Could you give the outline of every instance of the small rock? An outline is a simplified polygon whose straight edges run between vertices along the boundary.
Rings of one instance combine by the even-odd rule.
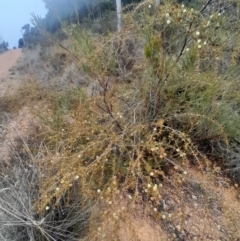
[[[177,225],[176,228],[179,232],[181,230],[181,226],[179,225]]]
[[[192,194],[192,199],[195,200],[199,199],[196,197],[198,196],[193,195]]]

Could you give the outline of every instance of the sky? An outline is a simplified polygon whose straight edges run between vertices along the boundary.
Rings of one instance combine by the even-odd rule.
[[[18,39],[22,37],[21,30],[22,26],[28,23],[31,24],[31,12],[38,16],[45,17],[47,10],[43,1],[41,0],[0,0],[0,41],[3,40],[9,43],[9,48],[18,47]]]

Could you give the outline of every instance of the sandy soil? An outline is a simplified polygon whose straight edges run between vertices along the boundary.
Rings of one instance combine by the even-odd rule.
[[[11,69],[17,62],[21,56],[22,52],[22,50],[20,49],[13,49],[15,50],[10,50],[0,55],[0,79],[6,77],[9,73],[9,69]]]
[[[24,118],[24,121],[23,120],[22,114],[26,112],[21,110],[18,115],[14,120],[9,117],[10,113],[6,113],[5,110],[1,110],[0,113],[0,158],[3,158],[3,160],[7,160],[11,151],[11,147],[16,145],[19,141],[20,136],[17,130],[23,130],[27,122],[28,118]],[[12,68],[16,66],[22,55],[22,49],[16,49],[14,50],[10,50],[0,55],[0,101],[3,101],[7,96],[17,90],[20,84],[20,77]],[[24,122],[24,126],[23,123]]]
[[[16,49],[14,50],[10,50],[2,54],[0,54],[0,97],[1,97],[7,93],[10,89],[12,92],[12,90],[17,88],[19,81],[17,81],[21,78],[17,77],[15,72],[12,70],[11,70],[17,63],[20,59],[22,55],[22,50],[20,49]]]

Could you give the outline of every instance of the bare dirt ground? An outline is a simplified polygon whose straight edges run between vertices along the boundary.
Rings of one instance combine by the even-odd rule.
[[[21,56],[22,52],[22,50],[20,49],[13,49],[15,50],[10,50],[0,55],[0,79],[6,77],[9,73],[9,69],[11,69],[17,62]]]
[[[17,61],[21,58],[22,54],[22,50],[20,49],[13,49],[15,50],[10,50],[0,55],[0,97],[5,94],[9,87],[13,87],[17,85],[18,84],[16,79],[14,75],[15,75],[15,72],[10,70],[17,64]]]
[[[141,241],[166,241],[170,240],[183,241],[201,240],[226,241],[240,241],[240,193],[239,186],[231,182],[228,178],[224,177],[220,169],[216,173],[212,171],[204,172],[196,166],[189,166],[187,169],[188,174],[183,181],[179,179],[179,183],[175,183],[176,177],[169,180],[169,183],[163,186],[161,193],[162,201],[157,214],[161,218],[161,223],[156,223],[150,217],[137,213],[129,213],[128,218],[119,225],[119,240],[124,241],[138,240]],[[12,116],[6,117],[9,113],[5,113],[3,109],[0,112],[0,160],[7,160],[12,146],[17,147],[22,140],[26,140],[37,124],[27,107],[24,107]],[[23,54],[20,50],[12,50],[0,55],[0,101],[8,95],[10,91],[16,91],[21,84],[20,80],[25,77],[14,71],[14,67]],[[106,240],[99,235],[99,241]],[[106,226],[110,228],[109,221]],[[116,204],[119,206],[119,199]],[[132,230],[135,235],[132,237]],[[5,122],[2,121],[5,117]],[[102,226],[105,226],[103,222]]]
[[[0,157],[4,160],[8,160],[12,149],[17,147],[22,144],[23,139],[28,138],[29,133],[33,125],[34,120],[30,114],[27,107],[20,109],[14,117],[9,113],[3,109],[0,110]],[[14,68],[20,60],[23,54],[21,49],[16,49],[14,50],[10,50],[0,55],[0,102],[4,102],[4,99],[7,99],[9,95],[14,95],[18,90],[21,84],[21,80],[24,79],[24,76],[20,75]],[[0,106],[4,106],[4,104],[0,103]]]

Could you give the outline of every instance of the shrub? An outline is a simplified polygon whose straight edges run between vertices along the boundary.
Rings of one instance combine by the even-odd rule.
[[[153,5],[144,2],[129,7],[130,11],[124,12],[123,18],[124,26],[122,32],[97,35],[84,29],[80,24],[71,25],[63,24],[63,30],[68,36],[71,43],[70,47],[64,47],[74,60],[77,66],[98,83],[99,90],[92,97],[88,97],[85,89],[60,93],[49,101],[48,108],[40,111],[48,131],[44,132],[46,149],[42,150],[42,161],[36,164],[39,171],[44,175],[39,181],[39,199],[33,204],[38,215],[42,215],[48,209],[58,213],[62,206],[76,207],[70,202],[81,197],[85,205],[89,203],[95,207],[89,215],[87,240],[99,239],[102,234],[98,221],[114,220],[114,230],[116,231],[120,221],[124,221],[124,214],[116,214],[110,217],[112,204],[121,206],[122,201],[128,211],[140,206],[157,222],[165,215],[161,208],[163,192],[161,188],[164,185],[173,185],[177,191],[180,185],[187,185],[188,168],[194,166],[206,172],[213,167],[213,162],[225,169],[228,162],[238,168],[239,163],[233,157],[233,146],[239,138],[239,115],[238,110],[239,102],[237,82],[232,70],[238,67],[233,55],[239,47],[236,41],[239,33],[235,30],[239,23],[235,15],[228,12],[222,15],[216,4],[209,14],[209,1],[199,10],[186,8],[171,1],[164,1],[160,7],[153,9]],[[181,193],[176,191],[183,207],[187,204],[180,198]],[[118,234],[113,232],[110,237],[116,240]],[[233,36],[232,42],[224,36]],[[76,196],[71,194],[76,190]]]

